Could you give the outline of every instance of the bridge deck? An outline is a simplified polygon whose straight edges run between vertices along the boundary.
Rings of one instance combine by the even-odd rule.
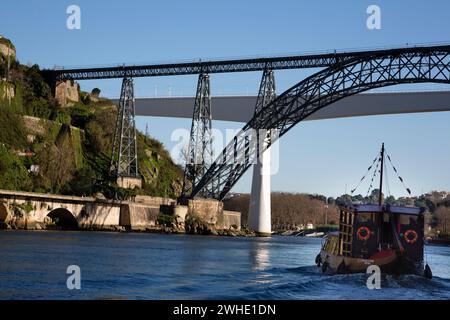
[[[429,91],[424,92],[382,93],[373,93],[361,94],[348,97],[320,110],[305,120],[317,120],[359,116],[425,112],[450,111],[450,91]],[[136,98],[136,115],[143,116],[189,118],[192,118],[192,112],[194,104],[194,97],[181,97],[177,98]],[[252,118],[256,101],[256,96],[235,96],[231,97],[212,97],[212,115],[214,120],[246,122]],[[118,100],[112,100],[117,105]]]
[[[332,52],[321,54],[309,54],[293,56],[269,57],[243,59],[204,61],[181,63],[126,66],[127,65],[105,67],[52,70],[46,70],[46,72],[51,73],[54,79],[61,80],[67,79],[80,80],[105,79],[131,77],[144,77],[199,74],[203,72],[210,73],[219,73],[238,72],[261,71],[267,68],[275,70],[287,69],[318,68],[334,65],[359,57],[379,55],[396,55],[400,53],[406,53],[427,50],[433,51],[443,49],[448,49],[450,46],[446,45],[438,46],[423,46],[377,50],[358,51],[348,52]]]

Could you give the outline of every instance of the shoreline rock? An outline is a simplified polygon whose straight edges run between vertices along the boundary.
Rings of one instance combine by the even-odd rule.
[[[96,228],[97,227],[71,229],[67,229],[59,227],[53,224],[48,224],[37,222],[30,224],[23,221],[12,221],[9,223],[0,223],[0,230],[10,230],[33,231],[73,231],[96,232],[111,232],[134,233],[149,233],[172,234],[200,235],[222,237],[256,237],[255,233],[247,229],[238,230],[235,228],[226,229],[204,228],[192,229],[181,227],[154,226],[140,229],[128,229],[123,226],[116,226]]]

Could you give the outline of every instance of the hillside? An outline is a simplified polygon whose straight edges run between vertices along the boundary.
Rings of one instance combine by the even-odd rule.
[[[109,162],[117,109],[108,99],[98,98],[99,90],[89,93],[79,91],[80,101],[61,106],[57,102],[49,85],[45,82],[37,65],[29,67],[21,64],[13,58],[6,59],[5,53],[0,52],[0,189],[18,190],[87,196],[100,192],[108,197],[118,191],[125,196],[135,194],[174,197],[180,194],[183,170],[174,164],[168,152],[159,141],[138,132],[138,160],[139,170],[143,177],[143,187],[130,193],[117,187],[109,173]],[[6,39],[1,37],[3,43],[13,45]]]

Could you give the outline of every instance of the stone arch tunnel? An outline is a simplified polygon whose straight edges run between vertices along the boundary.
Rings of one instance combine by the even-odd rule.
[[[2,223],[6,221],[8,217],[8,212],[6,206],[4,204],[0,203],[0,223]]]
[[[47,216],[52,219],[52,220],[56,225],[59,228],[64,229],[68,229],[73,230],[78,229],[78,222],[74,215],[68,210],[64,208],[58,208],[49,212]]]

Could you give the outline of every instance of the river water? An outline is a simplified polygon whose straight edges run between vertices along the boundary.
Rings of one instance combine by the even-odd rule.
[[[381,290],[369,290],[366,286],[367,274],[330,276],[322,275],[314,265],[314,259],[320,248],[321,239],[275,236],[271,238],[235,238],[177,235],[141,234],[133,233],[0,231],[0,299],[347,299],[450,299],[450,247],[430,246],[426,247],[428,262],[433,271],[434,278],[429,280],[416,276],[382,276]],[[66,284],[67,277],[66,270],[69,265],[78,265],[81,270],[81,290],[68,290]]]

